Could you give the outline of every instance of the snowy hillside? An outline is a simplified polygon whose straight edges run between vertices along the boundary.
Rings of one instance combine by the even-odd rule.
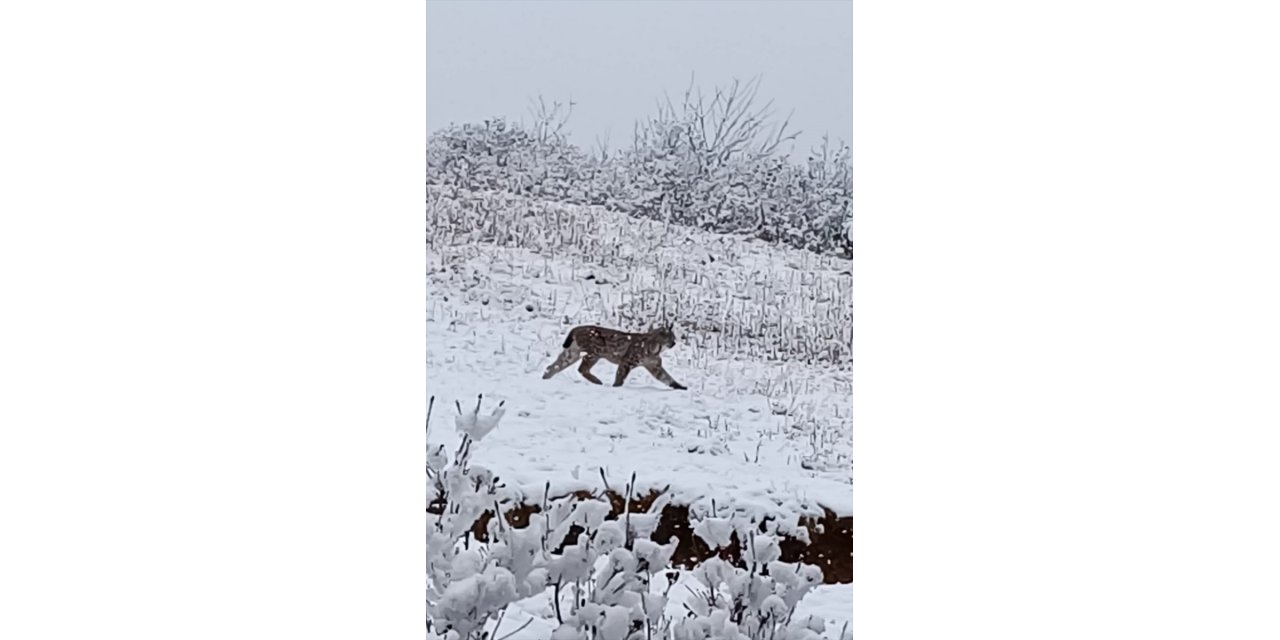
[[[660,545],[668,530],[680,529],[672,562],[691,566],[716,553],[708,539],[733,535],[734,552],[719,554],[733,561],[747,557],[743,542],[757,533],[782,541],[781,560],[818,565],[825,583],[807,596],[827,619],[826,637],[837,638],[848,615],[848,584],[849,561],[850,473],[850,358],[849,261],[800,250],[636,218],[595,207],[541,202],[501,192],[476,193],[432,188],[428,195],[427,230],[428,274],[428,386],[435,403],[427,444],[438,457],[460,451],[462,434],[450,424],[455,415],[472,412],[483,393],[483,414],[503,402],[501,424],[470,447],[470,462],[496,475],[493,497],[512,526],[522,526],[546,499],[572,495],[644,496],[644,504],[627,506]],[[572,368],[547,381],[540,378],[573,326],[591,323],[639,332],[664,321],[673,324],[679,343],[663,356],[667,370],[689,390],[673,391],[640,370],[621,388],[589,384]],[[522,634],[549,638],[553,623],[544,593],[523,600],[503,629],[534,619]],[[601,362],[595,373],[611,381],[612,365]],[[688,521],[672,525],[672,512]]]

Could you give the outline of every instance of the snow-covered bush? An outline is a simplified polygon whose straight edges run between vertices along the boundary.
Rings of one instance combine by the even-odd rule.
[[[692,571],[700,586],[690,589],[693,595],[683,605],[688,615],[672,624],[673,636],[676,640],[726,639],[777,640],[817,640],[825,629],[825,621],[812,615],[798,620],[794,615],[796,606],[810,590],[822,583],[822,571],[816,566],[780,561],[781,551],[775,537],[750,533],[745,553],[749,561],[747,568],[735,567],[720,558],[709,558]],[[697,534],[714,548],[728,545],[727,527],[702,527]]]
[[[691,572],[698,583],[676,608],[669,576],[677,539],[661,544],[648,538],[654,515],[631,517],[629,504],[622,518],[609,519],[611,504],[605,499],[568,496],[554,500],[544,493],[543,502],[524,527],[516,528],[504,519],[503,504],[511,504],[498,479],[484,467],[471,463],[477,445],[497,427],[505,411],[501,405],[484,417],[479,397],[474,408],[466,412],[459,404],[454,426],[463,436],[452,458],[440,447],[428,449],[427,628],[429,640],[502,640],[524,629],[502,630],[503,617],[517,602],[550,599],[543,616],[552,640],[702,640],[712,638],[763,640],[816,640],[826,623],[815,616],[794,617],[796,606],[809,590],[823,582],[818,567],[780,562],[780,547],[772,536],[746,533],[748,568],[736,568],[717,558],[707,560]],[[694,526],[698,534],[715,545],[728,544],[732,522],[714,518]],[[489,512],[483,541],[472,533]],[[634,475],[626,491],[630,497],[635,485]],[[430,407],[427,426],[430,443]]]
[[[442,445],[427,453],[428,504],[427,515],[427,576],[428,629],[452,638],[481,638],[486,622],[498,616],[509,605],[523,596],[514,573],[481,548],[472,548],[471,533],[474,524],[486,510],[498,503],[499,480],[486,468],[469,464],[473,446],[496,427],[504,412],[501,405],[488,416],[480,416],[480,397],[474,410],[465,414],[459,405],[454,425],[464,434],[451,462]],[[429,439],[430,410],[427,425]]]
[[[430,135],[427,146],[428,184],[471,190],[500,190],[552,200],[583,203],[603,201],[602,196],[592,189],[591,162],[580,150],[557,135],[540,136],[500,117],[496,117],[479,124],[454,125]]]
[[[635,216],[723,233],[744,234],[789,246],[848,257],[850,248],[851,159],[847,145],[835,145],[826,139],[802,161],[792,160],[786,146],[796,135],[787,131],[788,121],[776,122],[770,103],[757,107],[755,101],[760,82],[758,78],[713,89],[709,98],[691,86],[677,106],[669,100],[660,101],[656,113],[636,124],[630,147],[612,153],[603,143],[597,153],[586,153],[566,140],[564,132],[570,112],[557,102],[549,106],[539,99],[531,110],[533,124],[527,127],[496,117],[479,124],[453,125],[428,136],[427,185],[474,191],[498,190],[549,201],[598,205]]]
[[[755,179],[765,186],[767,207],[774,213],[762,218],[760,238],[780,242],[793,246],[818,250],[827,250],[847,258],[851,256],[850,212],[852,194],[851,149],[846,145],[836,145],[825,135],[820,145],[811,151],[802,165],[779,162],[777,158],[770,159],[772,166],[758,171]]]
[[[786,134],[787,121],[767,131],[772,115],[771,103],[757,109],[754,104],[759,84],[758,78],[744,84],[735,81],[727,88],[716,88],[709,100],[691,85],[677,108],[669,99],[658,104],[657,112],[636,126],[632,147],[621,158],[629,180],[626,191],[628,204],[637,215],[724,232],[758,231],[772,212],[768,182],[787,167],[786,156],[775,156],[783,143],[794,139],[795,134]]]
[[[510,604],[551,591],[558,638],[628,638],[633,631],[655,632],[654,625],[662,621],[666,598],[649,592],[653,576],[667,568],[677,545],[674,539],[665,545],[638,538],[618,520],[606,521],[611,505],[604,499],[548,499],[522,529],[505,524],[499,481],[487,469],[470,463],[474,445],[496,428],[504,413],[501,405],[488,416],[480,416],[481,399],[469,413],[459,406],[454,425],[464,435],[452,461],[441,447],[428,450],[427,622],[429,637],[453,640],[489,638],[494,634]],[[487,510],[490,514],[485,543],[477,542],[470,533]],[[565,539],[578,530],[571,543]]]

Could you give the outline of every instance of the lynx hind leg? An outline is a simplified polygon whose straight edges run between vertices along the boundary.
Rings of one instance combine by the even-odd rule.
[[[576,344],[571,344],[562,351],[554,362],[547,368],[542,377],[544,379],[548,379],[567,368],[579,359],[581,355],[581,351]]]
[[[614,384],[613,386],[618,387],[622,386],[625,380],[634,367],[624,363],[618,365],[616,372]]]

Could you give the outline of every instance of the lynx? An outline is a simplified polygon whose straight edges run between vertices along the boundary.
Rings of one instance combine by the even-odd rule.
[[[570,331],[564,343],[564,349],[559,356],[547,369],[542,378],[549,379],[583,357],[578,370],[582,376],[592,383],[599,385],[601,381],[591,373],[591,369],[601,358],[618,365],[613,386],[621,386],[634,367],[640,366],[644,368],[660,381],[677,390],[687,389],[671,377],[662,366],[661,352],[676,345],[675,337],[670,327],[664,327],[645,333],[629,333],[596,326],[577,326]]]

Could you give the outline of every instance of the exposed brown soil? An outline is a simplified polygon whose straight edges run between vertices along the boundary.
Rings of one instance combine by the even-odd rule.
[[[808,544],[789,536],[779,535],[781,559],[786,562],[800,561],[820,567],[826,584],[852,582],[852,517],[839,517],[825,508],[821,518],[801,518],[800,524],[808,530],[810,540]],[[665,545],[673,536],[679,541],[671,562],[677,567],[690,568],[710,557],[717,556],[739,567],[745,567],[740,541],[736,532],[731,535],[730,545],[713,552],[694,532],[687,505],[669,504],[662,509],[658,524],[649,539]],[[611,490],[600,495],[580,490],[569,495],[580,500],[604,497],[612,504],[608,519],[617,519],[626,509],[624,496]],[[504,512],[504,518],[511,527],[520,528],[528,526],[530,516],[542,510],[538,505],[520,504]],[[648,513],[661,492],[655,490],[632,499],[631,513]],[[487,511],[475,522],[471,534],[477,541],[486,542],[488,524],[493,515],[493,511]],[[443,513],[444,503],[434,503],[428,506],[429,513]],[[581,530],[574,526],[566,538],[572,541]],[[761,532],[765,529],[765,523],[760,523]]]

